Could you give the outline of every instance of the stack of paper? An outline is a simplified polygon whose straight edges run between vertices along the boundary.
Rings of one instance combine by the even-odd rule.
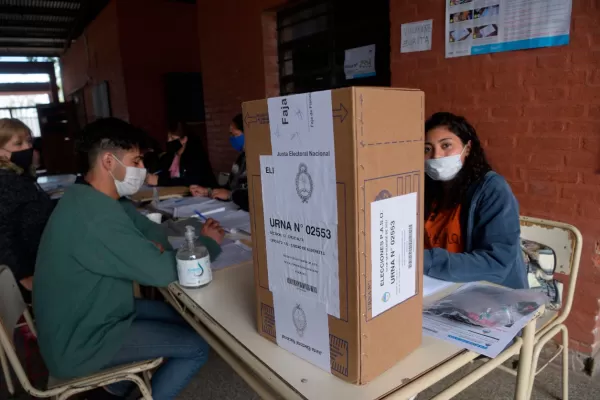
[[[432,295],[449,287],[455,284],[454,282],[451,282],[440,280],[424,275],[423,286],[423,296],[426,297]]]
[[[252,249],[239,241],[234,242],[230,244],[222,245],[222,252],[220,256],[210,265],[213,270],[218,270],[227,267],[237,265],[248,262],[252,260]]]
[[[441,316],[434,315],[423,313],[423,334],[432,337],[452,343],[457,346],[491,358],[495,357],[503,351],[535,315],[535,311],[519,319],[510,326],[482,327],[464,323],[459,321]],[[460,290],[483,284],[479,283],[472,283],[463,286]]]

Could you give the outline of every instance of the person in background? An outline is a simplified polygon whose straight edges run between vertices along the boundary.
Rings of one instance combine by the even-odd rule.
[[[424,273],[434,278],[456,282],[486,281],[517,289],[528,287],[525,266],[520,246],[519,205],[509,186],[503,177],[493,171],[486,158],[475,129],[463,118],[444,111],[430,116],[425,125],[425,238]]]
[[[175,253],[169,243],[164,229],[139,213],[131,202],[123,197],[135,194],[144,183],[146,172],[142,159],[146,138],[145,134],[124,121],[109,118],[95,121],[84,129],[78,149],[88,157],[88,168],[83,181],[68,188],[47,224],[40,244],[35,274],[33,303],[41,353],[52,376],[62,379],[84,376],[118,365],[164,357],[166,361],[154,375],[152,381],[153,397],[158,400],[175,398],[207,360],[209,346],[167,303],[133,298],[133,282],[147,286],[164,287],[177,279]],[[215,221],[209,220],[204,226],[198,239],[208,250],[213,261],[219,254],[224,232]],[[117,384],[106,389],[111,393],[122,397],[131,386]]]
[[[248,211],[249,206],[246,165],[245,142],[245,136],[243,130],[243,119],[242,114],[238,114],[232,120],[229,128],[230,142],[233,148],[240,153],[232,167],[228,182],[226,186],[222,188],[215,188],[214,186],[192,185],[189,189],[193,196],[202,197],[210,197],[225,201],[232,201],[242,209]]]
[[[183,186],[198,185],[210,187],[215,186],[217,183],[207,155],[199,138],[189,136],[185,133],[181,124],[180,124],[176,130],[169,131],[167,139],[166,152],[160,156],[158,167],[159,171],[154,174],[148,175],[147,184],[154,186]]]
[[[32,145],[32,135],[30,130],[22,121],[15,119],[0,119],[0,265],[6,265],[10,268],[19,284],[21,291],[26,302],[30,302],[33,276],[37,251],[43,230],[53,209],[53,203],[47,194],[37,185],[35,175],[35,168],[33,164],[34,152]]]

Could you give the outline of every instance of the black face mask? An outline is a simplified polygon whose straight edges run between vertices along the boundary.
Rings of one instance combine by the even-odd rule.
[[[21,168],[27,172],[30,168],[33,162],[33,148],[28,149],[15,152],[12,152],[10,159],[11,162]]]
[[[183,146],[180,140],[178,139],[174,139],[176,140],[168,141],[166,147],[167,153],[171,153],[173,154],[179,151]]]

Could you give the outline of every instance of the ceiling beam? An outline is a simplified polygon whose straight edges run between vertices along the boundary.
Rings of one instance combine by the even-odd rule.
[[[64,22],[47,21],[27,20],[23,20],[19,19],[15,20],[11,20],[3,19],[0,23],[1,27],[4,28],[14,27],[17,28],[49,28],[69,30],[69,24]]]
[[[58,56],[62,53],[63,49],[62,47],[35,47],[13,46],[4,46],[0,43],[0,56],[43,56],[54,57]]]
[[[51,92],[51,85],[50,81],[45,83],[6,83],[0,84],[0,93],[11,92],[11,93],[18,92]]]
[[[0,5],[0,14],[34,15],[55,16],[62,16],[71,17],[75,18],[78,14],[80,10],[74,9],[67,9],[44,7],[28,7],[18,6]]]
[[[0,74],[37,74],[42,73],[49,74],[54,71],[54,63],[50,62],[0,62]]]
[[[63,41],[65,40],[67,35],[67,31],[49,31],[41,29],[29,28],[25,28],[16,30],[12,29],[6,29],[3,25],[0,29],[0,38],[16,39],[23,38],[32,38],[34,41],[37,38],[42,39],[46,38],[52,40],[59,39]]]

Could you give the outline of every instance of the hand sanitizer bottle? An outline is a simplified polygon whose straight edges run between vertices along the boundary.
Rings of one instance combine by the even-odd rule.
[[[210,256],[207,248],[200,244],[195,244],[195,230],[193,226],[186,226],[185,238],[186,242],[178,251],[176,257],[179,282],[180,285],[187,288],[197,288],[202,287],[208,284],[212,281],[212,271],[210,265]]]

